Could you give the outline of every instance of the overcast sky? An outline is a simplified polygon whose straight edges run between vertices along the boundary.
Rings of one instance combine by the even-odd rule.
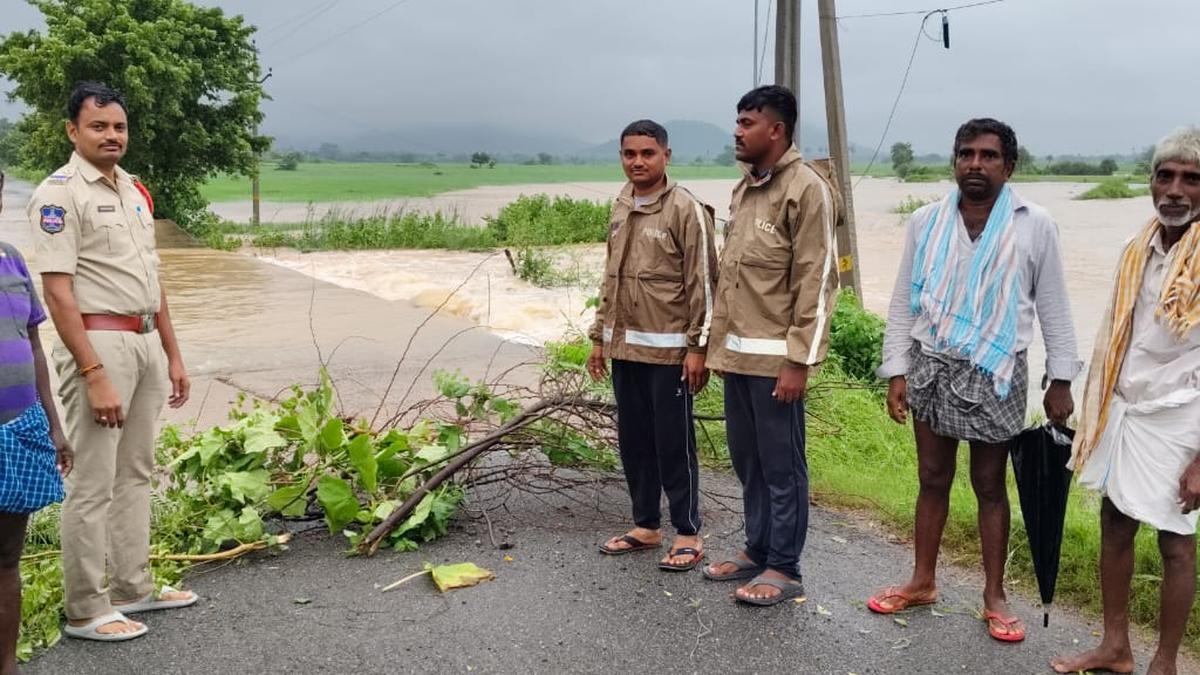
[[[261,27],[257,40],[263,65],[273,67],[263,131],[302,142],[337,138],[365,130],[434,125],[482,124],[603,142],[632,118],[699,119],[731,128],[737,98],[752,86],[754,0],[308,0],[204,0]],[[995,116],[1012,124],[1021,142],[1037,154],[1126,152],[1147,145],[1178,125],[1196,122],[1200,107],[1194,52],[1200,5],[1196,0],[1007,0],[998,4],[951,11],[951,50],[923,37],[886,143],[911,140],[918,152],[947,152],[956,125],[970,116]],[[874,147],[882,132],[922,20],[919,15],[841,20],[840,37],[850,139]],[[804,122],[824,122],[816,0],[804,0],[801,105]],[[839,15],[931,9],[940,4],[929,0],[839,0]],[[21,0],[0,0],[0,32],[41,27],[40,15]],[[3,101],[0,116],[16,117],[21,107]],[[932,35],[941,33],[937,16],[927,24]],[[772,78],[773,57],[767,52],[765,77]],[[759,0],[764,21],[770,1]],[[940,5],[967,4],[971,0],[947,0]]]

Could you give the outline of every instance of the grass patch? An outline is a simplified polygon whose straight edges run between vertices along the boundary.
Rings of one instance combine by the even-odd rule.
[[[1141,197],[1149,195],[1149,188],[1131,188],[1126,178],[1109,178],[1078,196],[1078,200],[1116,199],[1123,199]]]
[[[505,185],[584,182],[622,182],[625,177],[619,164],[589,165],[557,165],[541,166],[498,164],[493,168],[472,168],[467,164],[410,164],[323,162],[300,164],[295,171],[277,171],[273,164],[264,164],[260,176],[260,199],[270,202],[321,202],[360,201],[398,197],[426,197],[450,191],[468,189],[485,185]],[[218,175],[210,179],[201,190],[204,197],[213,202],[246,201],[251,199],[250,179],[243,176]],[[674,179],[736,179],[742,175],[737,167],[674,165],[668,169]]]
[[[927,199],[915,197],[909,195],[890,211],[893,213],[904,215],[910,215],[922,207],[935,201],[934,199]]]
[[[253,233],[250,240],[253,245],[262,248],[292,247],[302,251],[335,250],[421,249],[486,250],[508,245],[518,250],[512,261],[519,277],[542,286],[570,285],[580,280],[583,274],[578,265],[565,269],[557,267],[555,254],[536,248],[585,243],[601,243],[607,239],[610,206],[586,200],[533,195],[522,196],[507,205],[482,228],[465,224],[458,217],[405,211],[392,212],[382,211],[366,218],[349,218],[335,209],[318,218],[293,226],[278,225],[256,228],[227,224],[213,229],[210,236],[218,247],[238,235]]]
[[[457,217],[413,212],[383,212],[363,218],[349,219],[335,211],[331,211],[320,218],[311,220],[301,225],[298,230],[270,229],[251,237],[251,243],[261,248],[291,247],[303,251],[332,250],[418,249],[481,250],[493,248],[501,244],[491,228],[474,227],[463,223]]]

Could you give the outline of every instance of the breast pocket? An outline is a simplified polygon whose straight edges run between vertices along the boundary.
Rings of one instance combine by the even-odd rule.
[[[91,220],[91,240],[97,251],[105,251],[112,255],[128,254],[132,252],[135,246],[134,231],[129,225],[141,228],[140,222],[127,223],[127,219],[119,206],[114,206],[114,211],[104,210],[107,204],[94,209]]]
[[[137,217],[137,226],[136,230],[137,238],[142,247],[148,251],[152,251],[155,247],[155,226],[153,217],[146,207],[141,207],[136,211]]]

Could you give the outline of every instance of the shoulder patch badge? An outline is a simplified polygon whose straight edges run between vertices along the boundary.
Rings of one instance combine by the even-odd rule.
[[[40,208],[40,226],[43,231],[49,234],[56,234],[62,231],[65,227],[65,208],[54,205],[42,205]]]

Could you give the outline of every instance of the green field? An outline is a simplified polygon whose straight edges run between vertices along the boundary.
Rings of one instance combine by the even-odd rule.
[[[261,198],[270,202],[318,202],[359,201],[400,197],[426,197],[445,192],[487,186],[551,183],[605,182],[625,180],[619,165],[523,165],[499,164],[492,168],[473,168],[466,164],[412,164],[324,162],[320,163],[302,163],[296,171],[280,171],[272,163],[264,163],[261,180]],[[211,179],[201,191],[212,202],[244,201],[251,198],[250,180],[244,177],[223,175]],[[669,174],[676,179],[735,179],[741,175],[736,167],[679,164],[670,168]],[[1053,176],[1039,175],[1014,175],[1015,182],[1073,182],[1100,183],[1108,177],[1096,176]],[[877,164],[869,171],[872,177],[894,177],[891,166]],[[867,168],[856,164],[851,171],[857,175]]]
[[[444,164],[332,163],[302,163],[296,171],[280,171],[272,164],[264,164],[261,176],[261,197],[264,201],[285,202],[307,202],[356,201],[397,197],[426,197],[445,192],[490,185],[508,185],[546,183],[564,183],[625,180],[620,165],[519,165],[499,164],[492,168],[473,168],[465,164]],[[238,176],[219,176],[209,181],[201,191],[212,202],[249,200],[251,196],[249,179]],[[670,168],[669,174],[676,179],[720,179],[737,178],[740,174],[736,167],[678,165]]]

